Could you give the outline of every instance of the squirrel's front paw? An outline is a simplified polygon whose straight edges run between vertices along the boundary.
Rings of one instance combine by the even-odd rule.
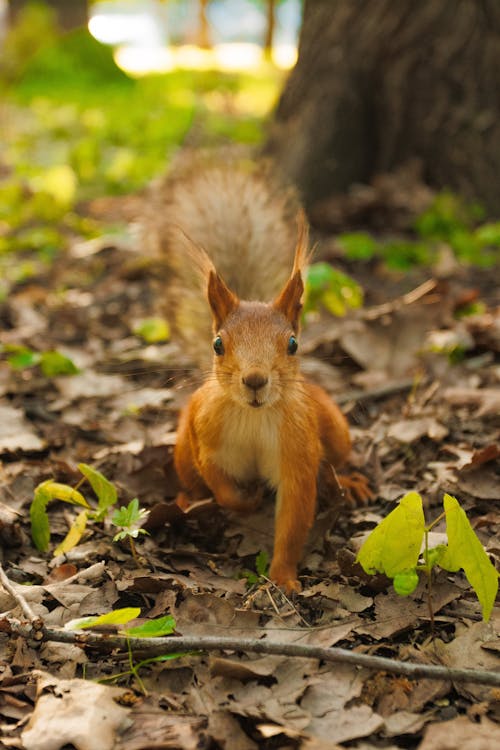
[[[362,474],[357,472],[353,472],[349,475],[339,475],[338,481],[345,493],[345,498],[350,507],[354,507],[367,505],[376,497],[370,488],[367,478]]]
[[[263,497],[263,487],[256,487],[249,491],[243,491],[239,488],[235,488],[230,491],[216,495],[215,499],[220,505],[235,512],[244,514],[255,511],[260,507]]]
[[[270,579],[288,594],[301,591],[301,585],[297,578],[297,572],[295,567],[273,562],[270,568]]]

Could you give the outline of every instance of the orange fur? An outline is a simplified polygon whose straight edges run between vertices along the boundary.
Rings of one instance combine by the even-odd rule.
[[[320,387],[306,382],[299,371],[297,356],[288,351],[290,336],[297,336],[303,290],[302,272],[309,258],[306,223],[303,217],[299,223],[299,234],[292,274],[273,303],[242,301],[229,289],[213,267],[208,268],[207,296],[213,314],[214,332],[222,344],[223,353],[214,356],[212,375],[192,396],[180,418],[175,453],[175,467],[184,490],[177,500],[184,507],[187,497],[195,499],[212,494],[221,506],[240,512],[252,510],[261,501],[265,485],[276,491],[276,511],[274,551],[270,572],[271,578],[288,591],[298,590],[297,569],[309,531],[315,518],[317,482],[322,464],[331,464],[337,469],[347,460],[351,444],[347,421],[338,408]]]

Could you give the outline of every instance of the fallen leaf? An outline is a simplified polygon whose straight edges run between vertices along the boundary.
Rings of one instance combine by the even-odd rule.
[[[40,451],[45,447],[45,443],[36,433],[34,429],[25,418],[23,411],[10,406],[0,405],[0,453],[13,452],[19,450],[26,451]]]
[[[444,722],[429,725],[425,730],[424,738],[419,746],[419,750],[458,750],[493,750],[500,747],[500,726],[483,717],[480,723],[473,722],[462,715],[454,719]]]
[[[443,398],[451,404],[456,406],[469,405],[477,407],[476,416],[497,415],[500,411],[500,389],[488,388],[484,388],[476,389],[464,387],[451,387],[445,389],[442,393]]]
[[[403,443],[410,443],[414,442],[422,437],[426,436],[438,442],[448,435],[449,430],[443,425],[439,423],[437,419],[429,416],[416,419],[406,419],[395,422],[390,425],[387,435],[390,438],[394,438]]]
[[[130,384],[123,378],[117,375],[113,375],[99,374],[89,370],[70,378],[64,377],[55,378],[54,382],[62,397],[51,404],[51,408],[54,412],[60,410],[75,400],[86,398],[93,398],[116,397],[117,392],[123,394],[130,390]]]
[[[500,667],[500,659],[497,653],[484,649],[483,645],[490,640],[494,641],[498,634],[495,630],[500,630],[500,616],[487,623],[479,622],[468,625],[457,624],[456,629],[457,636],[447,644],[440,644],[440,650],[443,654],[447,665],[451,667],[469,668],[475,670],[498,671]],[[478,702],[492,700],[492,687],[477,684],[457,682],[454,687],[460,695]]]
[[[338,664],[330,672],[321,674],[321,680],[307,688],[305,695],[301,702],[301,706],[311,714],[311,721],[302,729],[309,734],[334,743],[346,742],[361,737],[367,736],[381,729],[384,724],[384,719],[365,704],[353,705],[353,701],[361,695],[365,673],[350,665]]]
[[[397,737],[401,735],[414,734],[418,733],[422,728],[432,717],[432,713],[414,713],[402,710],[403,711],[397,711],[385,717],[384,736],[389,737]]]
[[[74,745],[77,750],[113,750],[117,733],[130,725],[129,710],[117,704],[116,700],[127,692],[122,689],[105,686],[81,679],[59,680],[45,673],[38,672],[37,700],[34,711],[21,736],[25,750],[60,750],[66,745]]]

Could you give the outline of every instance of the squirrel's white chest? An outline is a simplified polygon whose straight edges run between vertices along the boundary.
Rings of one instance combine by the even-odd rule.
[[[280,481],[280,455],[281,451],[280,438],[280,416],[270,409],[264,409],[242,408],[235,405],[234,412],[225,421],[220,440],[216,453],[216,463],[237,481],[243,483],[258,480],[266,480],[272,487],[277,488]]]

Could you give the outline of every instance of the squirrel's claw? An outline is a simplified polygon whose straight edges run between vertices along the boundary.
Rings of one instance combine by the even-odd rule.
[[[302,588],[300,583],[296,577],[296,569],[283,565],[277,565],[272,562],[270,570],[270,577],[273,582],[285,591],[285,593],[290,594],[301,591]]]
[[[376,497],[369,486],[368,480],[362,473],[354,472],[349,475],[342,475],[338,476],[339,483],[344,491],[345,498],[349,506],[354,507],[368,504]]]

